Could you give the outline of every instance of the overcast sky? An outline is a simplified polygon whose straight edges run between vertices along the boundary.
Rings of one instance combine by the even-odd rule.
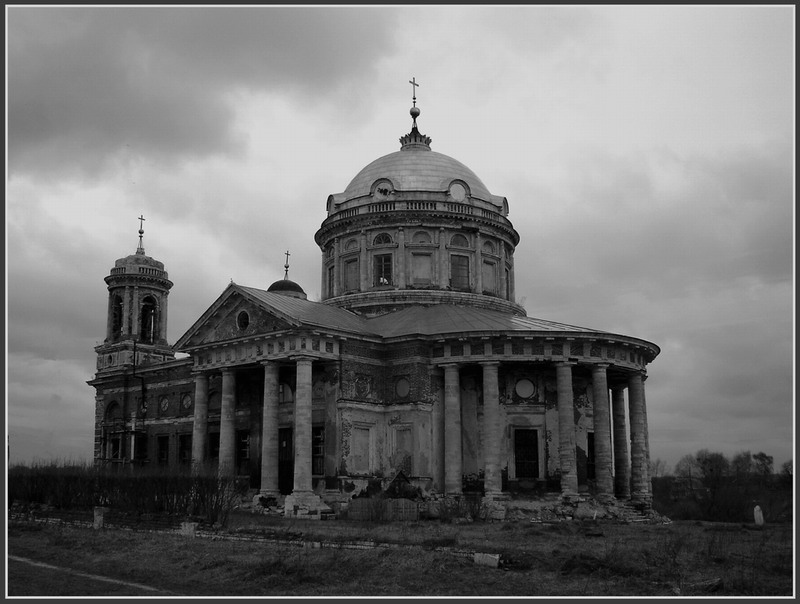
[[[164,262],[174,286],[170,293],[168,339],[175,342],[231,282],[263,288],[283,276],[284,251],[291,251],[290,276],[316,301],[320,296],[320,252],[314,242],[329,194],[342,192],[355,174],[372,160],[399,149],[398,138],[410,130],[411,78],[416,77],[419,130],[432,138],[432,149],[469,165],[493,194],[508,197],[511,220],[522,238],[516,252],[516,294],[529,316],[647,339],[662,347],[646,380],[651,456],[672,468],[681,456],[704,448],[730,455],[746,450],[774,455],[776,468],[794,455],[794,6],[538,7],[402,6],[332,8],[63,8],[7,7],[7,425],[12,462],[91,459],[93,444],[95,347],[106,336],[107,276],[116,259],[135,252],[142,213],[146,254]]]

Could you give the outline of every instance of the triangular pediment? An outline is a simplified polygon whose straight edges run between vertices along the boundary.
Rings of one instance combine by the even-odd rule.
[[[259,335],[289,330],[298,327],[298,322],[271,307],[266,303],[251,296],[232,283],[215,302],[176,343],[176,350],[185,350],[208,346],[224,342],[230,342]]]

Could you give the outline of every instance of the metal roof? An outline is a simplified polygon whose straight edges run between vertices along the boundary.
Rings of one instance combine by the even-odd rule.
[[[309,300],[286,295],[243,286],[237,284],[236,286],[249,295],[287,317],[305,325],[317,326],[323,328],[353,332],[369,336],[370,331],[364,318],[350,311]]]
[[[408,335],[420,335],[427,336],[475,332],[502,332],[515,331],[601,333],[597,330],[544,320],[514,315],[491,310],[455,305],[437,305],[435,306],[413,306],[388,315],[377,317],[369,320],[369,326],[371,330],[386,338],[400,337]]]

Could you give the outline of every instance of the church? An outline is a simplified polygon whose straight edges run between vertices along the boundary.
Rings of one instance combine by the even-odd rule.
[[[195,470],[206,467],[224,477],[243,477],[259,495],[282,503],[286,515],[310,514],[359,494],[378,479],[385,485],[400,474],[424,494],[457,498],[475,490],[488,500],[502,501],[513,493],[555,491],[567,502],[588,494],[602,501],[626,500],[648,508],[652,497],[648,470],[649,448],[645,386],[647,367],[661,351],[656,345],[639,338],[533,318],[515,300],[515,249],[521,237],[510,221],[508,199],[490,192],[470,167],[431,149],[432,139],[418,131],[419,109],[414,95],[411,131],[400,138],[400,149],[374,160],[358,172],[342,192],[329,195],[315,241],[321,253],[321,301],[309,301],[302,286],[288,279],[288,254],[285,276],[265,289],[230,283],[176,343],[166,342],[170,281],[164,264],[145,253],[141,221],[137,251],[116,261],[105,280],[108,290],[107,335],[96,349],[95,400],[94,460],[99,465]]]

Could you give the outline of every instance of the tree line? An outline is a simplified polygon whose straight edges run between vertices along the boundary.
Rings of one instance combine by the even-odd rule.
[[[729,459],[723,453],[702,449],[693,454],[687,454],[678,461],[672,473],[667,472],[665,463],[660,458],[650,462],[649,467],[653,488],[653,505],[662,513],[674,519],[694,519],[738,522],[752,520],[754,507],[759,505],[768,521],[791,521],[792,515],[791,501],[793,481],[793,460],[786,461],[776,473],[773,457],[763,452],[740,451]]]

